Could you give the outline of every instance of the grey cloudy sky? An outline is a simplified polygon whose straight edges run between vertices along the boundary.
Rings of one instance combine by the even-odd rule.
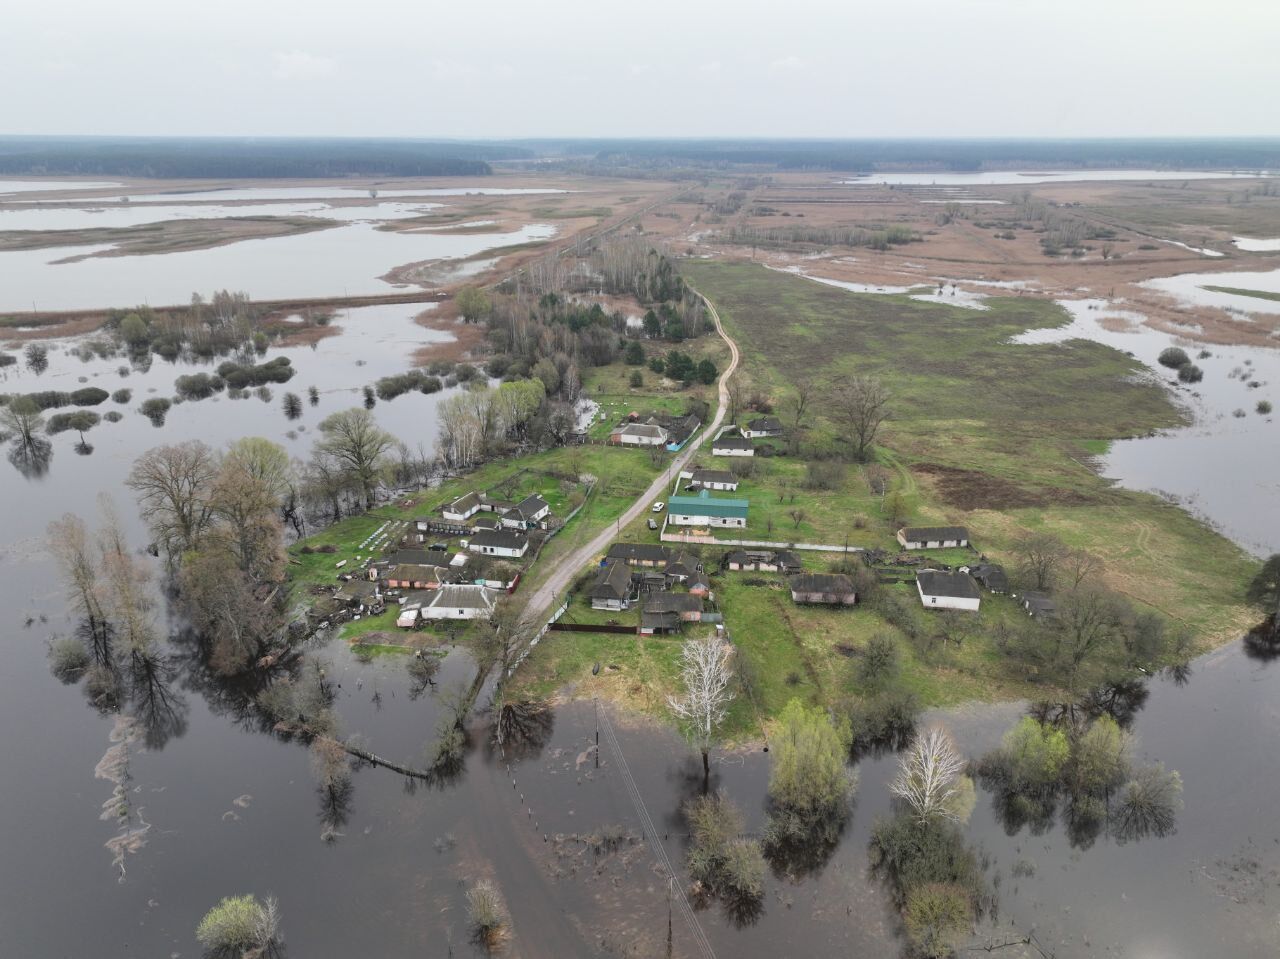
[[[1280,0],[883,0],[876,2],[669,0],[516,0],[335,3],[330,0],[165,0],[48,0],[7,4],[0,23],[0,133],[455,136],[885,136],[1280,135]]]

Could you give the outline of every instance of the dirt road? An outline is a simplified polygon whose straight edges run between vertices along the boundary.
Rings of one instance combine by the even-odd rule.
[[[590,541],[562,558],[554,570],[529,596],[523,621],[527,628],[540,628],[548,619],[558,597],[562,597],[575,576],[604,552],[615,537],[617,528],[629,524],[648,509],[653,501],[664,497],[670,478],[691,459],[707,439],[713,437],[724,421],[728,404],[728,381],[738,367],[740,356],[738,346],[726,333],[714,304],[699,292],[706,305],[718,333],[731,349],[731,361],[718,380],[719,403],[715,416],[698,437],[677,454],[669,466],[622,515],[616,524],[610,524]]]

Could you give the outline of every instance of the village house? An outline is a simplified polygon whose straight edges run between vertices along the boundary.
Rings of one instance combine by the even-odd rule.
[[[590,589],[589,595],[592,608],[604,610],[624,610],[629,608],[637,593],[629,566],[623,563],[614,563],[602,567]]]
[[[487,617],[492,614],[494,607],[493,592],[479,585],[447,585],[435,591],[429,605],[424,605],[419,613],[423,619],[434,620],[468,620]]]
[[[538,527],[540,521],[550,513],[550,505],[540,496],[533,493],[504,514],[501,519],[502,525],[507,528],[527,530]]]
[[[442,507],[441,512],[445,520],[458,523],[464,522],[481,510],[481,498],[479,494],[472,491]],[[423,528],[422,521],[419,521],[419,531],[427,531]]]
[[[740,480],[736,475],[727,470],[697,469],[692,471],[689,477],[691,485],[701,489],[721,491],[737,491]]]
[[[1034,619],[1047,619],[1056,616],[1056,603],[1050,596],[1042,592],[1026,591],[1021,594],[1019,598],[1021,604]]]
[[[1001,565],[983,562],[969,567],[960,567],[960,571],[969,573],[978,583],[992,593],[1003,594],[1009,592],[1009,581],[1006,572]]]
[[[751,457],[755,455],[754,447],[751,441],[734,432],[735,433],[725,433],[713,440],[711,452],[713,456]]]
[[[965,547],[969,545],[969,534],[965,527],[909,527],[900,529],[897,534],[898,541],[905,549],[928,549],[958,547]]]
[[[672,582],[684,582],[703,570],[703,563],[699,558],[686,551],[680,551],[672,554],[664,570],[665,577]]]
[[[402,563],[392,567],[387,571],[385,578],[388,588],[397,589],[414,589],[433,590],[451,580],[450,569],[418,564]]]
[[[653,446],[665,446],[668,442],[668,431],[658,425],[642,423],[627,423],[616,428],[610,433],[609,442],[614,445]]]
[[[614,543],[610,547],[606,555],[606,562],[612,563],[617,562],[636,567],[653,567],[664,566],[670,560],[671,549],[662,545],[644,544]]]
[[[742,435],[747,438],[765,438],[782,436],[785,431],[783,424],[774,416],[764,416],[752,420],[747,423],[746,427],[741,430]]]
[[[696,496],[672,496],[667,504],[668,523],[678,526],[705,526],[727,528],[744,528],[747,524],[749,501],[745,499],[717,498],[710,496],[707,490],[701,490]]]
[[[664,591],[651,594],[645,598],[642,609],[640,633],[647,634],[679,632],[684,622],[699,622],[702,618],[704,605],[701,597],[693,594],[685,593],[673,593]]]
[[[795,574],[801,571],[802,565],[798,557],[788,551],[746,550],[732,551],[726,557],[725,564],[729,570],[738,571],[780,572],[786,574]]]
[[[523,557],[529,548],[529,539],[522,533],[514,530],[501,529],[497,530],[476,532],[465,544],[468,550],[477,554],[515,558]]]
[[[354,608],[371,607],[381,606],[381,597],[380,590],[376,582],[372,582],[365,579],[353,579],[342,584],[334,594],[334,599],[342,605]]]
[[[841,605],[850,606],[856,604],[856,592],[852,579],[844,574],[830,574],[808,573],[792,576],[789,582],[792,599],[797,604]]]
[[[946,609],[972,611],[979,611],[981,596],[977,585],[967,573],[956,571],[945,571],[926,569],[917,572],[916,577],[918,591],[923,607],[930,609]]]

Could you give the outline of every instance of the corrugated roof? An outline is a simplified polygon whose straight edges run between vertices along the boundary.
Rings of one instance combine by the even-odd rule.
[[[728,516],[745,516],[750,504],[749,500],[743,499],[711,496],[705,489],[698,496],[673,496],[667,503],[667,512],[685,515]]]

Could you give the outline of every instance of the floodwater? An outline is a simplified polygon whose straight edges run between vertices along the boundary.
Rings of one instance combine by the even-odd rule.
[[[0,196],[29,192],[40,192],[58,190],[110,189],[124,186],[117,182],[91,181],[82,181],[63,179],[55,179],[32,181],[0,178]]]
[[[1209,290],[1208,285],[1280,294],[1280,269],[1262,272],[1189,273],[1144,281],[1143,286],[1171,295],[1185,305],[1222,308],[1239,313],[1280,313],[1280,300],[1240,295]]]
[[[968,173],[936,173],[876,172],[855,179],[840,181],[844,185],[930,185],[980,186],[1089,181],[1111,181],[1190,180],[1236,178],[1253,178],[1271,175],[1267,173],[1242,171],[1119,170],[1091,170],[1023,171],[1003,170]]]
[[[1280,251],[1280,238],[1268,238],[1234,237],[1233,242],[1236,247],[1243,251],[1252,252],[1275,252]]]
[[[1257,414],[1257,403],[1265,400],[1280,408],[1280,351],[1237,346],[1204,345],[1210,355],[1203,358],[1200,344],[1141,325],[1142,316],[1099,300],[1058,301],[1073,316],[1070,325],[1050,330],[1032,330],[1015,339],[1015,343],[1042,343],[1086,339],[1103,343],[1136,357],[1173,390],[1175,401],[1188,408],[1195,420],[1191,426],[1154,436],[1116,442],[1103,460],[1102,473],[1128,488],[1161,493],[1211,522],[1225,534],[1259,556],[1280,551],[1280,470],[1276,470],[1280,425],[1273,414]],[[1203,381],[1189,386],[1178,383],[1173,371],[1159,365],[1156,357],[1169,346],[1182,346],[1204,372]],[[1105,318],[1121,319],[1128,325],[1110,330],[1101,324]]]
[[[225,288],[248,293],[254,299],[318,298],[386,294],[406,287],[378,278],[398,265],[420,261],[461,259],[500,247],[550,239],[555,233],[555,227],[534,223],[506,233],[450,234],[427,231],[403,232],[379,229],[371,222],[350,222],[334,228],[298,235],[244,240],[209,249],[140,256],[92,257],[62,264],[56,261],[111,249],[103,246],[68,247],[0,253],[0,272],[7,278],[0,290],[0,310],[76,310],[149,304],[155,306],[189,303],[192,291],[210,292]]]
[[[410,218],[425,215],[443,205],[435,203],[420,202],[412,203],[371,201],[363,204],[335,206],[321,202],[279,202],[229,206],[218,204],[98,204],[87,207],[14,205],[0,208],[0,231],[41,231],[131,227],[172,220],[217,219],[232,217],[293,217],[306,216],[343,221],[378,221]]]
[[[377,190],[378,198],[419,197],[441,197],[474,195],[493,196],[511,196],[567,193],[565,190],[546,188],[500,188],[477,186],[420,189],[389,186],[361,187],[297,186],[293,187],[269,187],[229,188],[208,190],[177,190],[161,193],[129,193],[130,201],[135,202],[258,201],[320,199],[350,199],[369,198],[371,189]]]

